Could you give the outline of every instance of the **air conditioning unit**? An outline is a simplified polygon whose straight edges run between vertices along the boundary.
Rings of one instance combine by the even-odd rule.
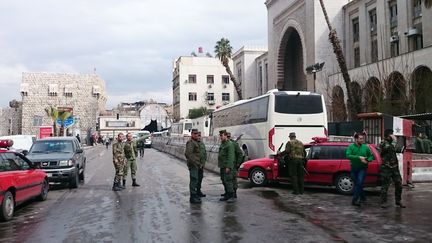
[[[231,102],[228,101],[225,101],[224,100],[223,105],[227,105]]]
[[[215,101],[213,100],[208,100],[208,104],[210,105],[214,105],[215,103]]]
[[[212,87],[211,83],[209,86],[208,84],[208,88],[212,88]]]
[[[390,41],[391,43],[396,42],[400,41],[399,40],[399,36],[398,35],[394,35],[390,37]]]
[[[420,34],[418,29],[416,28],[410,28],[406,33],[405,31],[405,35],[409,37],[410,36],[412,36]]]
[[[223,88],[227,88],[227,85],[225,84],[224,83]]]

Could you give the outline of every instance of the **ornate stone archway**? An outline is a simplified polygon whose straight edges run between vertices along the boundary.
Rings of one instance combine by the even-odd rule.
[[[400,115],[408,114],[407,110],[408,106],[406,91],[406,81],[403,75],[399,72],[395,71],[390,74],[386,82],[386,100],[384,110],[388,113],[395,116]]]
[[[366,83],[363,94],[364,106],[364,111],[367,112],[371,112],[378,111],[381,109],[383,96],[383,91],[382,86],[378,78],[374,77],[370,77]]]
[[[426,66],[420,66],[416,68],[412,74],[412,81],[413,88],[412,99],[412,106],[413,104],[412,111],[415,113],[421,113],[432,112],[432,71]]]
[[[338,85],[337,85],[333,87],[332,94],[332,115],[333,121],[338,122],[347,120],[347,114],[343,89]]]

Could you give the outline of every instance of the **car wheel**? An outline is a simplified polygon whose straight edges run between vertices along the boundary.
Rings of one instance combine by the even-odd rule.
[[[5,221],[7,221],[13,218],[14,211],[15,207],[15,203],[13,195],[10,191],[7,191],[4,195],[4,197],[1,205],[0,216],[0,220]]]
[[[71,178],[71,180],[69,184],[69,187],[72,188],[78,188],[79,182],[79,170],[77,169],[73,178]]]
[[[253,186],[261,186],[265,185],[267,181],[265,173],[263,169],[259,168],[256,168],[252,170],[250,174],[250,181]]]
[[[83,169],[82,173],[79,174],[79,179],[80,181],[84,181],[85,179],[85,174]]]
[[[354,187],[354,181],[350,175],[351,174],[345,173],[341,174],[339,174],[336,178],[334,184],[336,188],[337,191],[341,194],[347,195],[351,195],[353,193]]]
[[[45,201],[47,198],[48,193],[49,189],[49,184],[47,179],[45,179],[42,184],[41,192],[37,199],[41,201]]]

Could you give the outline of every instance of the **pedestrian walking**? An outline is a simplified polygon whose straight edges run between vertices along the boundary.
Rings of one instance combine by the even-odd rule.
[[[221,143],[219,149],[218,162],[218,166],[220,169],[220,173],[222,184],[224,185],[225,191],[224,197],[221,198],[220,201],[225,201],[229,203],[235,202],[236,200],[234,197],[234,177],[235,169],[234,171],[235,163],[235,148],[233,143],[228,140],[227,131],[222,129],[219,133],[220,135]]]
[[[229,141],[233,143],[235,150],[235,165],[233,169],[234,183],[233,182],[234,192],[234,198],[237,198],[238,180],[237,176],[238,170],[240,166],[243,162],[244,158],[243,152],[240,147],[237,141],[232,139],[231,137],[231,133],[228,132],[227,134],[228,138]]]
[[[142,140],[138,140],[137,143],[137,147],[139,154],[140,158],[143,158],[144,156],[145,142]]]
[[[206,147],[202,140],[201,133],[202,132],[198,132],[198,142],[200,146],[200,166],[198,170],[198,178],[197,191],[197,195],[200,197],[206,197],[206,195],[202,193],[201,189],[203,177],[204,177],[204,168],[207,161],[207,156]]]
[[[76,140],[77,139],[79,143],[81,143],[81,139],[79,134],[77,134],[76,136]]]
[[[304,146],[302,142],[296,139],[296,135],[293,131],[289,135],[289,140],[286,144],[284,153],[287,161],[290,178],[293,189],[292,194],[298,195],[304,193],[304,176],[305,166],[304,168],[306,154]]]
[[[402,208],[407,207],[401,202],[402,192],[402,179],[399,170],[395,147],[396,143],[396,138],[393,134],[393,129],[386,129],[384,132],[384,138],[379,147],[382,163],[380,168],[381,188],[381,208],[388,208],[387,200],[388,188],[393,180],[395,187],[395,204]]]
[[[104,142],[106,147],[107,150],[109,148],[110,140],[108,137],[106,137]]]
[[[124,146],[124,150],[126,159],[127,159],[127,163],[125,167],[124,168],[123,187],[126,187],[126,181],[128,173],[129,168],[130,168],[132,181],[132,186],[135,187],[141,186],[136,182],[136,176],[137,168],[136,157],[138,156],[137,145],[137,141],[135,141],[134,142],[132,133],[128,133],[126,139],[127,137],[127,140]]]
[[[197,204],[201,203],[201,199],[198,194],[199,172],[201,165],[201,152],[200,145],[198,141],[198,129],[191,129],[191,137],[186,144],[185,155],[187,160],[187,164],[189,171],[190,180],[189,184],[190,196],[190,203]]]
[[[364,135],[357,132],[354,136],[355,142],[348,147],[346,151],[346,157],[350,160],[351,172],[351,176],[354,181],[354,189],[352,201],[352,205],[357,206],[361,206],[361,202],[365,200],[364,194],[363,187],[364,180],[366,176],[368,165],[368,163],[374,160],[374,157],[368,145],[364,144]]]
[[[124,141],[124,135],[123,133],[119,133],[117,137],[117,141],[113,144],[113,162],[115,170],[115,175],[112,190],[115,191],[119,191],[125,188],[121,186],[121,181],[123,177],[123,172],[124,166],[126,159],[124,151],[124,144],[123,139]]]

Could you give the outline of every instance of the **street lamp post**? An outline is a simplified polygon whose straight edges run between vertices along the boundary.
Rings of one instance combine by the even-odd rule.
[[[321,62],[323,63],[316,63],[307,67],[306,68],[306,72],[309,74],[313,74],[314,82],[314,92],[316,92],[316,73],[320,71],[322,71],[323,65],[324,67],[325,62]]]

